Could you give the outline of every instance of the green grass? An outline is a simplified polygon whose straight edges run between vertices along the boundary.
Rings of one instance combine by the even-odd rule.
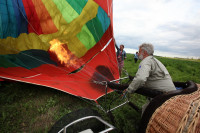
[[[102,114],[104,119],[111,122],[105,113],[96,107],[91,104],[88,104],[92,101],[86,101],[77,97],[49,88],[40,86],[22,83],[16,82],[2,82],[0,85],[0,132],[4,133],[15,132],[29,132],[40,133],[48,132],[52,125],[63,116],[66,114],[81,108],[89,107],[98,110]],[[173,81],[184,81],[191,80],[197,83],[200,83],[200,60],[195,60],[175,59],[171,58],[157,57],[167,68],[172,77]],[[118,129],[119,132],[132,133],[136,132],[138,125],[140,121],[141,114],[137,112],[128,105],[125,105],[113,111],[115,119],[115,125]],[[127,53],[127,58],[125,61],[125,68],[130,75],[134,75],[137,71],[140,61],[134,63],[133,55]],[[130,95],[130,101],[134,103],[141,108],[145,102],[146,98],[143,96],[135,94]],[[107,96],[107,101],[105,104],[104,97],[98,100],[100,104],[105,107],[106,103],[112,102],[113,97],[119,96],[117,94],[112,93]],[[121,97],[116,101],[121,103]],[[114,102],[113,107],[118,103]],[[122,75],[125,76],[125,74]]]

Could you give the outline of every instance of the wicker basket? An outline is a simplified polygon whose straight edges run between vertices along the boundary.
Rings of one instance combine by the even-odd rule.
[[[200,133],[200,85],[198,85],[198,90],[190,94],[185,95],[181,95],[175,96],[166,101],[163,105],[156,109],[156,110],[153,114],[146,129],[146,133]]]

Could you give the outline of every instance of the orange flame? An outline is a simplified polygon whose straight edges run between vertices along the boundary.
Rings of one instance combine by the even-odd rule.
[[[55,55],[57,59],[60,64],[65,66],[68,67],[76,67],[76,68],[80,66],[80,61],[78,61],[79,59],[72,53],[69,50],[66,44],[62,43],[57,39],[54,39],[51,41],[50,42],[51,45],[49,51],[55,54]]]

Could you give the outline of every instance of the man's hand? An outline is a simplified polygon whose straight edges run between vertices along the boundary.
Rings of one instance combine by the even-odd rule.
[[[134,76],[129,75],[129,79],[132,80],[134,79]]]
[[[121,84],[123,85],[113,82],[107,82],[108,87],[115,90],[121,90],[122,91],[126,89],[126,87],[127,89],[129,85],[127,84]]]

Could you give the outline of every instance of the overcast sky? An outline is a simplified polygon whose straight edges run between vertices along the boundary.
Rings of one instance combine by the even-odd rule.
[[[151,43],[154,45],[155,53],[156,55],[178,57],[193,57],[200,58],[200,0],[113,0],[114,30],[114,35],[117,43],[119,46],[122,42],[124,44],[127,52],[135,52],[139,45],[144,42]]]

